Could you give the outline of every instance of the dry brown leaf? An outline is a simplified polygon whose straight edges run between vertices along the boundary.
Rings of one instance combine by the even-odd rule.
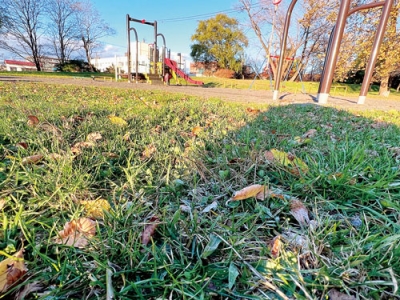
[[[255,109],[251,107],[249,107],[245,110],[250,114],[256,114],[260,113],[260,109]]]
[[[151,157],[156,151],[156,147],[152,144],[151,144],[147,146],[142,153],[141,158],[139,159],[143,160]]]
[[[69,246],[73,246],[79,248],[84,248],[88,243],[88,239],[91,239],[96,233],[96,222],[91,219],[87,218],[82,218],[68,222],[64,225],[64,229],[59,232],[58,236],[55,240],[55,243],[59,244],[63,244]]]
[[[275,237],[274,238],[271,243],[271,254],[273,258],[277,258],[279,255],[280,250],[282,246],[281,238],[279,235]]]
[[[14,284],[21,279],[26,274],[28,270],[25,265],[24,260],[24,256],[23,254],[24,250],[22,247],[18,252],[11,256],[0,262],[0,294],[4,293]]]
[[[21,148],[26,149],[28,148],[28,144],[25,142],[19,142],[21,143],[17,143],[16,146]]]
[[[145,228],[142,234],[142,243],[143,245],[147,245],[154,234],[155,230],[159,223],[159,218],[156,216],[154,216],[150,218],[149,223]]]
[[[244,188],[234,193],[232,200],[242,200],[247,199],[252,197],[256,197],[257,195],[258,194],[264,190],[265,186],[263,185],[256,184]]]
[[[0,199],[0,210],[2,210],[4,208],[6,201],[5,199]]]
[[[266,186],[264,189],[263,189],[255,196],[257,200],[261,200],[262,201],[274,195]]]
[[[44,122],[40,124],[40,128],[47,132],[51,133],[56,136],[59,137],[61,136],[62,132],[61,130],[54,125],[47,122]]]
[[[291,213],[301,226],[309,224],[310,220],[309,221],[308,211],[307,209],[301,201],[297,199],[293,198],[290,205],[291,209]]]
[[[82,142],[78,142],[71,147],[74,148],[83,149],[86,148],[91,148],[95,146],[95,143],[91,141],[86,141]]]
[[[356,300],[357,298],[353,296],[340,292],[335,289],[331,289],[330,291],[329,289],[328,295],[330,300]]]
[[[56,153],[50,153],[48,156],[48,157],[50,160],[54,160],[57,161],[62,159],[64,157],[60,154]]]
[[[104,157],[111,158],[118,158],[119,156],[118,154],[111,152],[102,152],[102,154]]]
[[[40,282],[32,282],[25,285],[24,285],[23,289],[17,292],[14,300],[22,300],[26,299],[29,294],[39,291],[43,289],[43,287]]]
[[[31,115],[26,118],[28,118],[27,125],[31,127],[33,127],[40,123],[39,119],[35,116],[33,115]]]
[[[301,136],[304,138],[311,138],[315,136],[317,132],[317,130],[315,129],[311,129],[309,130]]]
[[[95,132],[88,134],[88,136],[86,138],[87,141],[90,142],[95,143],[97,141],[102,139],[102,137],[101,133],[97,132]]]
[[[35,164],[41,161],[42,160],[44,156],[41,154],[36,154],[38,155],[34,155],[26,157],[22,159],[22,164],[24,165]]]

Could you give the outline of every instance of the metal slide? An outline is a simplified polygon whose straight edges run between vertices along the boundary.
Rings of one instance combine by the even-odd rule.
[[[178,63],[174,61],[167,58],[165,58],[164,62],[166,66],[167,66],[173,71],[180,77],[184,79],[186,81],[193,84],[199,85],[203,85],[204,83],[205,82],[199,81],[197,81],[188,76],[188,75],[178,68],[177,64]]]

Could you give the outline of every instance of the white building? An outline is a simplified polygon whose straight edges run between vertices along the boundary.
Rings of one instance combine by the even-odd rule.
[[[4,64],[7,71],[36,71],[37,69],[34,63],[26,61],[8,60],[4,60]]]
[[[106,71],[106,69],[113,66],[117,66],[121,70],[120,73],[128,74],[128,65],[127,56],[125,55],[123,56],[106,57],[102,58],[98,57],[92,58],[92,63],[96,69],[102,72]],[[152,54],[152,48],[153,44],[149,44],[142,42],[138,42],[138,73],[150,73],[150,57]],[[171,59],[176,60],[179,66],[180,63],[181,69],[186,70],[187,68],[186,63],[189,61],[183,57],[180,53],[171,53]],[[136,42],[131,43],[131,72],[135,74],[136,68]]]

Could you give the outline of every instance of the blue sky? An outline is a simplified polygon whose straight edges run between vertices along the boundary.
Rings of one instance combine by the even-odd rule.
[[[113,56],[116,54],[123,55],[127,47],[126,20],[126,15],[129,14],[131,18],[145,20],[151,22],[157,21],[158,25],[158,33],[162,33],[166,40],[167,47],[173,52],[180,52],[185,56],[189,58],[191,41],[191,36],[195,33],[199,20],[205,20],[215,16],[219,12],[238,19],[243,18],[243,14],[238,13],[235,9],[238,5],[238,0],[209,0],[193,1],[183,0],[167,1],[155,0],[151,1],[117,0],[112,1],[96,0],[92,0],[93,4],[107,23],[118,32],[116,35],[103,39],[105,46],[105,51],[97,54],[100,56]],[[154,41],[154,28],[148,25],[144,25],[140,23],[131,22],[131,27],[135,28],[138,34],[138,39],[150,43]],[[161,37],[157,40],[159,45],[163,44]],[[134,35],[132,32],[131,39],[135,41]]]

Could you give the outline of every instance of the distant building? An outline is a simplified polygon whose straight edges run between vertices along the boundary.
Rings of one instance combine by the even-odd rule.
[[[37,70],[35,64],[31,62],[27,61],[8,60],[4,60],[4,64],[7,71],[35,71]]]
[[[212,75],[218,68],[218,66],[216,62],[212,62],[208,64],[207,65],[201,62],[196,62],[198,63],[191,63],[190,66],[190,74],[194,74],[197,76],[212,76]]]
[[[94,67],[101,72],[105,72],[107,69],[111,68],[118,67],[120,73],[128,74],[128,59],[126,53],[124,56],[104,57],[94,57],[90,59]],[[142,42],[138,42],[138,73],[150,73],[150,61],[152,61],[153,49],[153,44],[149,44]],[[136,43],[131,43],[131,72],[134,73],[136,72]],[[173,56],[172,54],[171,59],[177,61],[178,65],[185,71],[186,67],[186,62],[179,52],[175,54]]]

